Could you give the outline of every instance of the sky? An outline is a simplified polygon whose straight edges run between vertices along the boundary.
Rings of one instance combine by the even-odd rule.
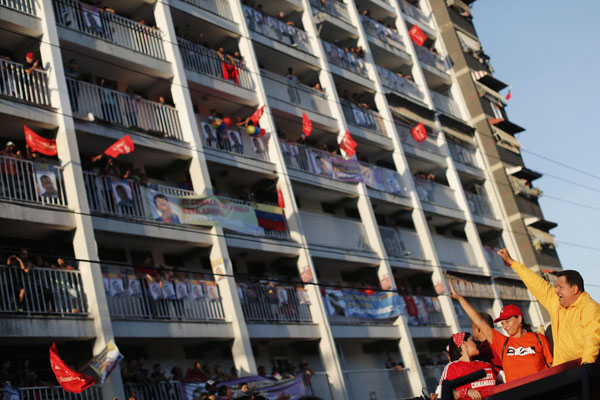
[[[582,0],[575,2],[548,0],[477,0],[473,5],[474,23],[484,50],[491,58],[491,63],[495,70],[494,75],[504,82],[513,84],[512,97],[508,102],[507,111],[509,119],[527,130],[517,135],[522,145],[522,155],[527,167],[547,175],[533,183],[543,191],[540,202],[545,219],[560,224],[550,232],[555,235],[559,257],[564,269],[574,269],[582,273],[586,290],[600,303],[600,244],[598,231],[600,227],[600,137],[597,120],[600,115],[600,32],[597,28],[597,17],[600,13],[600,0]],[[587,175],[556,163],[558,162],[596,176]],[[574,182],[569,183],[554,177]]]

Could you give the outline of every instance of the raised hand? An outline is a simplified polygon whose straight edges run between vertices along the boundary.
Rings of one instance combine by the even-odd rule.
[[[505,264],[506,265],[510,267],[515,260],[511,257],[507,249],[505,248],[498,250],[497,254],[502,258]]]
[[[458,300],[462,297],[456,290],[453,285],[452,280],[448,280],[449,284],[451,292],[451,293],[450,297],[454,299]]]

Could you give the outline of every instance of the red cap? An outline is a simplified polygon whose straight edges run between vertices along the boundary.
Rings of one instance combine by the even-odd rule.
[[[523,315],[521,310],[518,306],[514,305],[508,305],[504,307],[503,307],[500,313],[500,316],[494,320],[494,324],[500,321],[505,320],[514,316],[521,316]]]
[[[33,52],[29,52],[26,54],[26,58],[34,58],[34,54]]]

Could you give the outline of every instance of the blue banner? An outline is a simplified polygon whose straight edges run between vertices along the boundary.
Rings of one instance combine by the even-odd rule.
[[[257,376],[250,376],[233,380],[219,382],[215,385],[219,387],[224,385],[231,388],[235,397],[242,383],[247,383],[254,388],[254,393],[262,396],[270,400],[274,400],[283,394],[289,396],[289,399],[294,400],[306,394],[302,375],[298,375],[293,379],[282,379],[278,380],[265,378]],[[183,382],[181,385],[181,394],[183,400],[192,400],[198,398],[200,394],[205,391],[205,383],[189,383]]]
[[[399,297],[396,293],[363,291],[348,289],[324,289],[324,297],[326,309],[329,315],[333,315],[371,319],[381,319],[397,317],[401,314],[402,309]]]

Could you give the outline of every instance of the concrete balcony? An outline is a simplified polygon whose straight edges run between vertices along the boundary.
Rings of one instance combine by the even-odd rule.
[[[440,261],[445,267],[456,270],[460,272],[476,272],[480,274],[483,273],[483,267],[478,264],[471,246],[468,241],[458,239],[445,237],[437,235],[432,235],[432,237],[437,254]]]
[[[424,93],[415,82],[399,76],[395,73],[377,65],[377,70],[384,87],[390,90],[395,94],[415,101],[421,104],[424,104]]]
[[[358,37],[358,30],[353,26],[349,16],[348,7],[346,4],[336,0],[334,1],[326,1],[323,3],[319,0],[309,0],[313,10],[314,19],[317,24],[327,23],[329,28],[338,35],[350,34],[353,37]]]
[[[341,103],[344,115],[348,123],[357,127],[358,128],[368,130],[382,136],[387,136],[383,120],[380,114],[376,111],[365,108],[359,107],[352,103],[342,100]]]
[[[126,94],[118,91],[105,88],[82,81],[67,78],[67,86],[74,116],[80,119],[90,121],[90,113],[94,119],[98,119],[113,125],[131,129],[137,129],[152,135],[182,141],[183,137],[179,121],[178,113],[176,109],[167,105],[143,99],[139,96]]]
[[[401,36],[395,29],[389,28],[362,14],[360,14],[360,20],[367,34],[369,41],[371,42],[380,48],[396,56],[400,56],[406,61],[410,63],[411,61],[411,56],[406,51],[406,47]]]
[[[414,139],[411,133],[412,128],[406,125],[396,122],[396,128],[404,149],[407,154],[413,155],[424,160],[427,160],[441,166],[446,166],[447,164],[444,152],[437,142],[438,138],[437,133],[428,132],[427,137],[423,142],[419,142]]]
[[[404,0],[400,0],[399,2],[402,12],[407,16],[414,21],[418,22],[420,27],[428,30],[432,30],[432,23],[431,16],[426,15],[422,10]]]
[[[459,171],[467,173],[471,175],[483,177],[485,176],[483,172],[482,168],[476,156],[476,150],[471,148],[466,147],[454,142],[450,141],[449,140],[448,144],[451,156],[454,161],[456,166]]]
[[[216,15],[229,21],[233,22],[233,15],[230,7],[227,0],[181,0],[186,3],[187,3]]]
[[[340,19],[344,21],[349,24],[351,24],[348,8],[347,4],[337,1],[325,1],[324,3],[319,0],[310,0],[311,6],[330,15]]]
[[[413,207],[409,199],[410,195],[405,178],[396,171],[389,169],[365,163],[361,163],[361,172],[363,176],[363,180],[368,188],[370,197],[396,204],[401,204],[407,207]]]
[[[456,201],[454,190],[447,186],[432,181],[416,178],[414,180],[417,194],[423,204],[423,208],[427,211],[438,214],[442,214],[454,217],[460,219],[464,219],[464,214],[460,209]]]
[[[0,7],[4,7],[26,14],[33,16],[36,16],[37,14],[34,0],[0,0]]]
[[[37,69],[28,74],[26,72],[25,67],[21,64],[5,60],[0,60],[0,95],[5,96],[13,100],[36,106],[51,107],[50,96],[47,80],[47,72],[42,70]]]
[[[434,91],[430,91],[431,96],[434,104],[435,109],[451,117],[460,121],[463,121],[463,119],[457,103],[451,98],[441,94]]]
[[[423,67],[423,70],[430,87],[435,87],[449,85],[452,83],[451,78],[448,71],[449,67],[448,63],[445,59],[426,48],[419,46],[415,46],[417,56]]]
[[[498,219],[493,212],[488,197],[469,192],[465,192],[467,203],[472,214],[475,216],[483,218]]]
[[[380,399],[405,399],[412,398],[414,394],[412,391],[407,369],[402,370],[390,369],[374,369],[370,370],[365,370],[343,371],[344,378],[349,395],[351,400]]]
[[[421,262],[427,262],[417,233],[406,229],[383,227],[379,227],[380,234],[388,257],[395,259],[400,259],[417,260]]]
[[[373,82],[369,79],[365,61],[359,57],[350,52],[347,52],[342,48],[325,41],[322,41],[329,62],[333,67],[331,71],[344,78],[350,80],[368,88],[374,90],[375,87]]]

